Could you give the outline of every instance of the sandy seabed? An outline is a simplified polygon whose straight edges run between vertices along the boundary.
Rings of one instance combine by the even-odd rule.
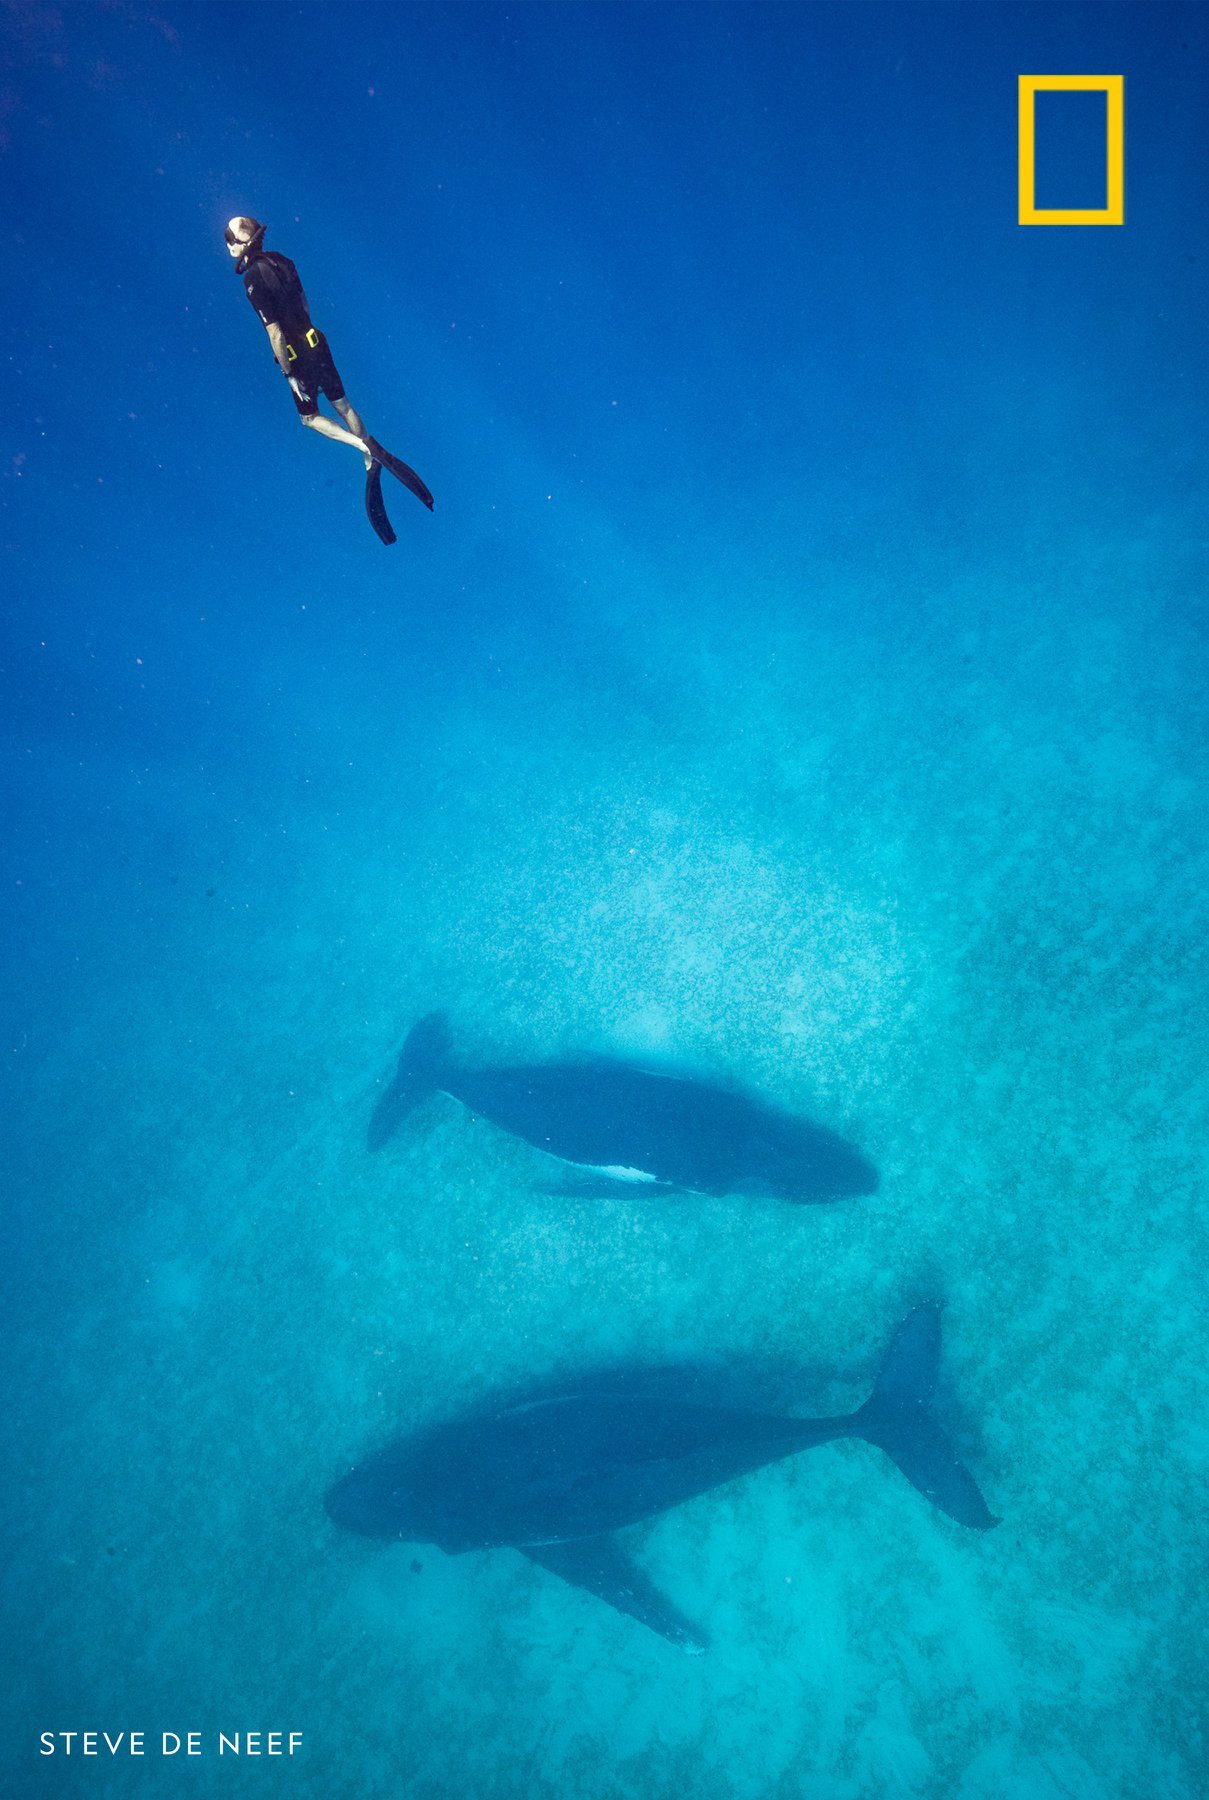
[[[81,858],[74,885],[42,886],[48,1002],[11,1068],[22,1202],[16,1314],[18,1479],[7,1495],[7,1610],[22,1652],[7,1681],[4,1751],[20,1793],[222,1795],[283,1790],[329,1800],[715,1800],[1195,1800],[1207,1781],[1196,1695],[1203,1688],[1204,1252],[1206,811],[1200,762],[1205,710],[1178,520],[1155,520],[1145,541],[940,563],[921,547],[789,555],[738,600],[725,570],[674,596],[629,569],[596,599],[602,656],[591,691],[546,667],[397,705],[383,687],[315,689],[307,783],[282,744],[233,760],[205,793],[182,775],[127,803],[133,863]],[[1000,1526],[983,1536],[940,1517],[866,1444],[829,1445],[718,1491],[628,1534],[629,1547],[714,1646],[694,1659],[508,1552],[461,1557],[340,1537],[322,1514],[322,1491],[361,1449],[500,1386],[607,1360],[797,1364],[804,1413],[858,1404],[896,1320],[929,1294],[946,1299],[945,1407]],[[818,1209],[739,1200],[552,1198],[539,1157],[438,1098],[375,1158],[363,1147],[367,1114],[410,1022],[438,1005],[468,1058],[527,1058],[592,1047],[676,1057],[822,1120],[863,1146],[882,1172],[876,1197]],[[39,1763],[38,1730],[300,1729],[305,1748],[290,1765]],[[48,774],[67,824],[120,776],[67,765]]]

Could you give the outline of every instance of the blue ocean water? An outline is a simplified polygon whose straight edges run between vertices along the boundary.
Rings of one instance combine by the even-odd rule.
[[[613,1800],[1191,1800],[1204,1793],[1205,1226],[1205,248],[1209,16],[1195,5],[14,4],[0,13],[0,111],[7,385],[0,521],[4,548],[6,1351],[4,1778],[11,1793]],[[777,1464],[626,1533],[636,1560],[713,1641],[694,1659],[508,1551],[462,1555],[342,1536],[323,1514],[323,1492],[363,1450],[502,1389],[608,1361],[797,1367],[803,1414],[859,1405],[896,1321],[928,1296],[945,1300],[944,1415],[1001,1524],[977,1535],[940,1516],[871,1446],[847,1441]],[[436,1006],[482,1063],[601,1051],[680,1062],[840,1130],[878,1164],[876,1196],[803,1209],[748,1197],[557,1198],[534,1151],[435,1098],[375,1157],[365,1127],[408,1026]],[[254,213],[298,266],[356,407],[437,495],[433,516],[388,482],[397,546],[373,539],[354,452],[304,434],[221,241],[234,213]],[[1016,80],[1023,72],[1126,74],[1127,226],[1116,230],[1016,225]],[[200,1732],[198,1758],[39,1756],[41,1731]],[[1084,124],[1038,148],[1044,192],[1090,182]],[[218,1759],[217,1732],[301,1731],[294,1759]]]

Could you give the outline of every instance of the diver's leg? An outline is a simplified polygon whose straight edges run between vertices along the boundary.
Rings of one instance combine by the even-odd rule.
[[[343,395],[332,400],[333,406],[351,432],[361,440],[365,440],[368,435],[362,420],[347,398]]]
[[[363,439],[354,435],[320,413],[300,415],[304,425],[331,440],[349,445],[359,451],[363,456],[367,470],[373,459]]]
[[[368,447],[368,435],[362,420],[342,391],[341,394],[332,398],[332,405],[345,423],[347,427],[360,441],[367,472],[372,468],[373,456]]]

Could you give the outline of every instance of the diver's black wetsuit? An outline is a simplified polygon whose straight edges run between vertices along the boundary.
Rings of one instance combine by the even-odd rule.
[[[283,254],[259,249],[239,268],[249,300],[266,326],[274,325],[282,330],[291,355],[289,374],[298,385],[291,389],[298,412],[304,417],[318,414],[320,392],[333,401],[345,398],[345,390],[324,335],[312,325],[306,297],[294,263]]]
[[[265,227],[243,218],[232,221],[226,232],[228,247],[242,251],[235,265],[253,307],[270,334],[276,356],[284,339],[292,394],[303,422],[362,449],[366,455],[366,511],[373,529],[386,545],[397,542],[382,498],[381,477],[384,468],[432,511],[434,503],[431,493],[416,472],[371,437],[350,405],[324,335],[312,325],[307,300],[293,262],[281,253],[265,251],[259,244]],[[319,393],[335,403],[348,429],[343,432],[320,415]],[[244,234],[247,229],[254,230],[251,239]]]

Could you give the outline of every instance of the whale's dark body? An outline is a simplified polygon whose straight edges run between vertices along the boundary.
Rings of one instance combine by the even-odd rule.
[[[690,1651],[704,1649],[704,1639],[627,1556],[611,1534],[797,1451],[844,1437],[861,1437],[879,1446],[934,1504],[964,1525],[984,1528],[996,1522],[930,1407],[940,1354],[940,1307],[931,1303],[913,1311],[894,1336],[869,1401],[851,1416],[801,1420],[707,1401],[689,1371],[681,1372],[681,1398],[669,1384],[669,1371],[612,1371],[499,1404],[390,1444],[350,1471],[327,1493],[326,1508],[333,1521],[364,1536],[431,1542],[450,1553],[510,1546]]]
[[[796,1202],[823,1201],[875,1191],[877,1172],[861,1153],[827,1129],[776,1111],[737,1091],[605,1059],[479,1070],[462,1069],[451,1060],[444,1020],[431,1014],[414,1027],[403,1048],[394,1080],[377,1104],[366,1136],[371,1151],[384,1146],[415,1106],[437,1089],[543,1152],[592,1172],[579,1191],[614,1192],[636,1182],[712,1195],[749,1192]]]

